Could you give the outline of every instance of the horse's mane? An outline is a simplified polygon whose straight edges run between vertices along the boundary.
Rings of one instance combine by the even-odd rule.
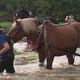
[[[26,18],[22,19],[18,19],[18,21],[20,21],[22,28],[26,34],[26,32],[29,33],[31,31],[36,31],[37,27],[36,29],[37,26],[36,21],[37,23],[37,19],[35,18]]]
[[[52,26],[56,27],[54,28],[59,27],[59,24],[56,24],[49,20],[44,20],[43,25],[46,26],[51,26],[54,27]]]
[[[52,26],[59,27],[69,25],[73,24],[71,25],[73,25],[79,22],[66,23],[60,24],[56,24],[49,20],[44,20],[43,26],[44,25],[49,26],[47,25]]]

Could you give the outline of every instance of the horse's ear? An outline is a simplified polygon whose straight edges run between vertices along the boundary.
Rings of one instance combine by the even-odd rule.
[[[44,20],[43,25],[46,25],[50,23],[50,20]]]
[[[44,20],[43,25],[46,26],[53,26],[53,23],[49,20]]]
[[[17,22],[17,21],[16,17],[13,17],[13,21],[16,22]]]
[[[21,19],[16,19],[16,17],[13,17],[13,21],[17,23],[21,23],[20,22]]]

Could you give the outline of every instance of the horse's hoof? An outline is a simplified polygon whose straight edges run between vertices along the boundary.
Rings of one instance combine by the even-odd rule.
[[[69,65],[68,68],[73,68],[75,66],[73,65]]]
[[[40,63],[39,66],[40,67],[44,67],[44,63]]]
[[[50,70],[54,69],[51,67],[46,67],[46,69]]]

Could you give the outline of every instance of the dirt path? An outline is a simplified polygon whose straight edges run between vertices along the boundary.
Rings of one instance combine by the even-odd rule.
[[[16,74],[12,75],[7,74],[6,76],[5,71],[3,75],[0,74],[0,80],[80,80],[80,57],[75,57],[75,65],[77,65],[70,68],[68,65],[67,59],[66,56],[62,56],[60,57],[55,57],[53,65],[53,70],[40,69],[38,66],[38,60],[30,62],[31,63],[25,62],[27,63],[20,65],[22,64],[15,65]],[[25,54],[22,56],[27,56]],[[23,55],[18,56],[20,57]],[[77,51],[80,52],[80,50]]]
[[[54,61],[53,68],[53,70],[40,69],[38,66],[38,60],[32,62],[27,64],[27,63],[23,65],[15,65],[16,73],[15,75],[7,75],[3,74],[5,75],[0,75],[0,80],[80,80],[80,62],[79,57],[76,57],[75,60],[76,60],[75,63],[77,65],[70,68],[69,67],[67,64],[67,58],[64,56],[60,57],[56,57]]]
[[[26,65],[28,66],[23,67],[25,66],[23,64],[22,67],[18,65],[19,66],[15,66],[17,71],[16,74],[17,75],[10,75],[12,76],[8,75],[0,76],[0,80],[80,80],[80,65],[76,66],[72,68],[55,68],[52,70],[47,70],[45,69],[41,70],[37,67],[37,63],[33,63],[33,65],[32,64]],[[35,69],[32,67],[33,66],[37,69]],[[30,65],[31,65],[30,67],[29,65]]]

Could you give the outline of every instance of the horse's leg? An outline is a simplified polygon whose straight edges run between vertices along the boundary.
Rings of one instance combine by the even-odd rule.
[[[48,69],[52,69],[52,65],[54,58],[54,56],[50,57],[47,57],[47,64],[46,68]]]
[[[45,56],[44,53],[39,53],[39,65],[40,67],[44,67]]]
[[[70,65],[74,65],[74,61],[73,52],[69,52],[66,54],[68,59],[68,64]]]
[[[39,61],[39,67],[44,67],[45,55],[45,51],[44,53],[42,49],[38,49],[40,50],[36,50],[38,51]]]

